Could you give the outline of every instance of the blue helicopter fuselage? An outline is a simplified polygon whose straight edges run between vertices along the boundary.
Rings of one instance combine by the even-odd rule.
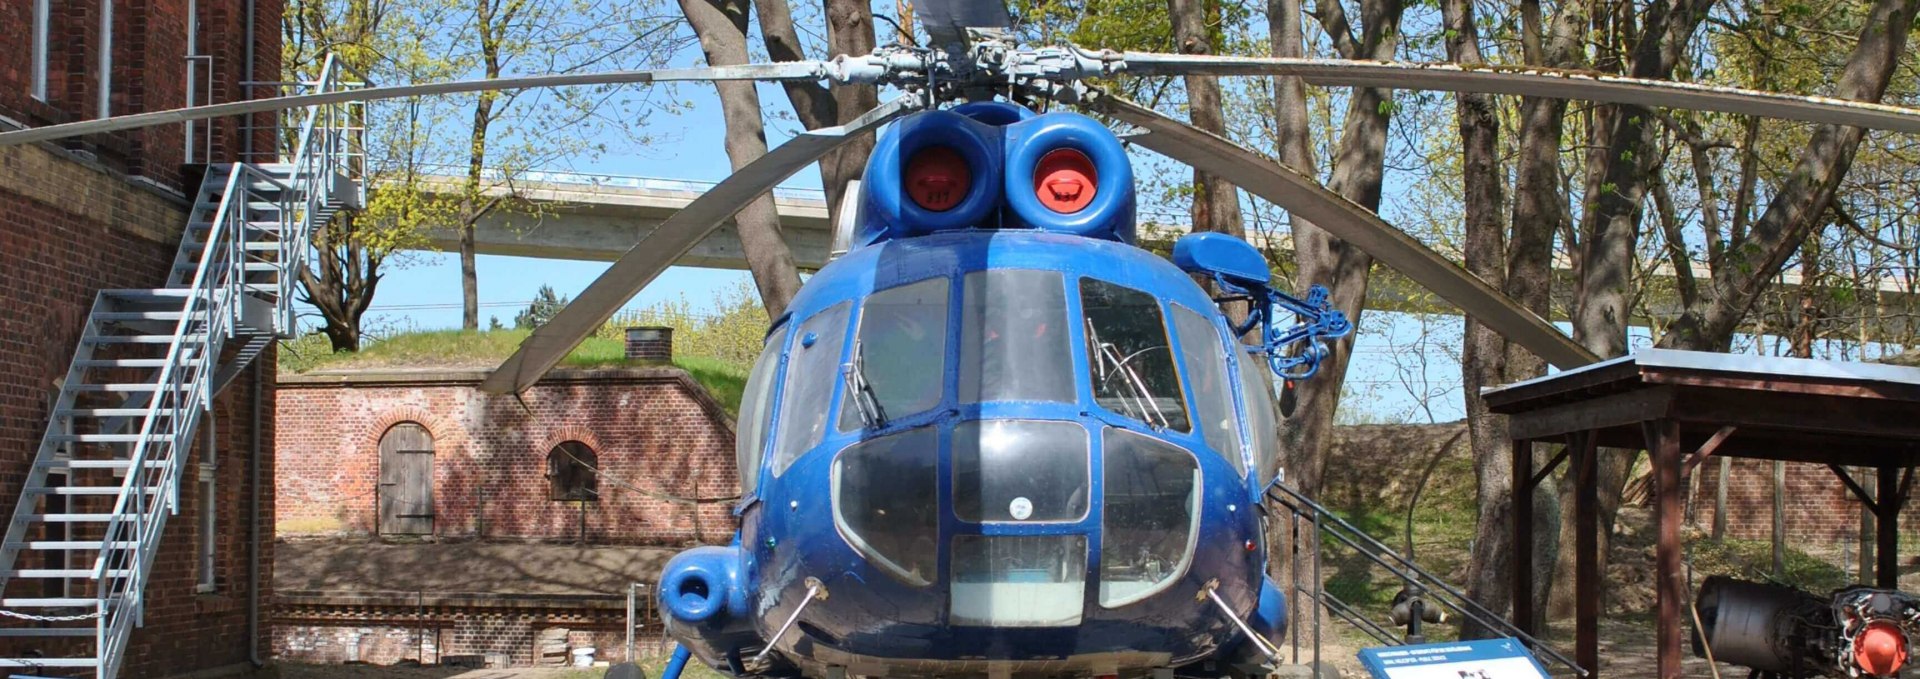
[[[867,173],[851,249],[810,278],[768,335],[743,397],[737,430],[743,499],[735,545],[691,549],[669,563],[658,592],[671,634],[701,660],[737,674],[912,677],[1141,676],[1203,662],[1246,658],[1242,626],[1274,639],[1285,626],[1280,593],[1264,576],[1267,552],[1258,500],[1276,467],[1271,376],[1263,356],[1249,353],[1213,300],[1182,268],[1133,244],[1133,185],[1125,154],[1105,127],[1081,116],[979,104],[902,119],[882,135]],[[957,150],[973,174],[958,190],[930,217],[898,179],[927,173],[903,166],[931,145]],[[1047,185],[1033,176],[1047,151],[1072,147],[1092,162],[1084,186]],[[1053,213],[1062,204],[1086,206],[1070,214]]]

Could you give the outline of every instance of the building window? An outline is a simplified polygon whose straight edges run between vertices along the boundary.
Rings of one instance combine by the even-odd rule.
[[[48,100],[48,80],[51,0],[33,0],[32,21],[32,44],[31,67],[32,72],[31,91],[33,98],[42,101]]]
[[[598,471],[597,455],[585,444],[575,441],[568,441],[555,446],[548,454],[548,477],[550,484],[550,499],[557,501],[593,501],[599,499],[597,479]]]

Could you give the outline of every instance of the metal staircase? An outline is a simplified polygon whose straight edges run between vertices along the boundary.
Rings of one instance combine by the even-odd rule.
[[[281,146],[286,163],[213,165],[199,186],[182,239],[164,287],[98,292],[0,548],[0,638],[11,637],[0,649],[23,657],[0,658],[0,667],[11,674],[116,677],[133,628],[142,624],[146,590],[169,516],[178,511],[180,489],[200,419],[218,392],[277,338],[293,331],[293,288],[310,246],[310,236],[338,211],[360,205],[357,114],[346,103],[306,108],[298,129],[289,129]],[[329,58],[319,79],[302,85],[311,93],[355,87]]]

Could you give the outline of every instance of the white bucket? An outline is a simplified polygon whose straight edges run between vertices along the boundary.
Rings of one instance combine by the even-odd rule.
[[[574,667],[579,668],[589,668],[594,666],[594,655],[597,650],[593,647],[574,648],[571,652]]]

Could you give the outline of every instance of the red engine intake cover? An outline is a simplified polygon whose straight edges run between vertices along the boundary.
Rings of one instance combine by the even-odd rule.
[[[1906,637],[1898,626],[1888,621],[1875,621],[1868,624],[1855,640],[1853,660],[1862,670],[1874,677],[1892,677],[1903,667],[1908,658]]]
[[[905,171],[905,185],[910,198],[923,209],[940,212],[953,208],[966,196],[971,185],[971,172],[965,160],[953,149],[943,146],[935,146],[922,149],[910,159]]]
[[[1042,205],[1055,212],[1063,214],[1075,213],[1087,207],[1094,199],[1097,188],[1097,172],[1090,158],[1078,150],[1062,148],[1049,152],[1037,163],[1035,170],[1035,191]]]

